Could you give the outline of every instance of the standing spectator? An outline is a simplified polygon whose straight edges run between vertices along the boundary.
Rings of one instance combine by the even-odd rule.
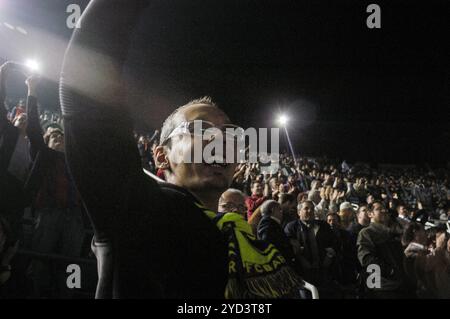
[[[371,265],[376,265],[380,267],[380,286],[371,288],[367,287],[367,297],[372,298],[390,299],[403,298],[410,296],[406,290],[405,274],[403,268],[403,250],[400,241],[396,240],[389,228],[385,225],[388,217],[386,208],[381,202],[376,201],[369,205],[369,215],[371,222],[369,226],[361,230],[358,236],[357,244],[358,248],[358,258],[364,270]]]
[[[339,214],[334,213],[329,213],[326,218],[326,220],[334,234],[336,241],[335,245],[337,257],[333,267],[334,277],[340,284],[346,285],[354,283],[356,279],[357,267],[357,260],[353,250],[351,237],[349,232],[342,227]]]
[[[343,228],[346,229],[355,221],[355,212],[353,207],[351,203],[347,202],[343,202],[339,207],[339,211],[338,215],[340,216]]]
[[[5,106],[5,102],[7,94],[6,89],[6,84],[8,76],[11,72],[16,71],[23,72],[23,67],[15,63],[7,62],[0,66],[0,217],[4,218],[11,228],[11,235],[7,245],[13,245],[19,239],[21,231],[21,220],[23,216],[25,207],[29,204],[29,198],[23,187],[27,176],[31,162],[29,151],[29,143],[26,134],[27,118],[26,114],[22,113],[16,116],[12,123],[8,120]]]
[[[404,252],[405,255],[404,262],[405,273],[409,288],[413,291],[418,298],[428,298],[433,296],[433,291],[427,287],[427,280],[426,271],[424,266],[428,254],[427,243],[427,236],[423,225],[414,222],[406,224],[402,239],[402,243],[406,248]]]
[[[297,220],[298,217],[297,212],[297,205],[296,196],[292,195],[294,194],[281,194],[279,197],[278,203],[279,203],[282,211],[283,217],[283,221],[282,225],[284,230],[285,225],[292,221]]]
[[[241,190],[235,189],[230,188],[224,192],[221,196],[219,200],[218,211],[220,213],[228,213],[232,212],[237,213],[245,217],[247,212],[247,208],[245,204],[245,195]]]
[[[247,213],[247,219],[250,219],[255,210],[267,199],[267,196],[263,193],[268,191],[264,189],[261,183],[257,181],[256,181],[252,183],[251,192],[251,196],[250,196],[246,199]]]
[[[362,204],[358,209],[356,217],[357,217],[357,220],[350,225],[348,229],[351,235],[354,239],[355,244],[360,231],[364,228],[370,225],[370,218],[368,214],[368,208],[366,204]]]
[[[55,254],[59,253],[65,256],[80,257],[84,236],[84,227],[81,208],[81,200],[70,176],[66,164],[64,150],[64,134],[60,129],[49,127],[43,137],[39,119],[37,101],[37,89],[39,78],[31,75],[26,82],[28,89],[27,109],[28,119],[27,132],[30,142],[30,152],[34,161],[27,184],[27,188],[34,196],[32,206],[37,216],[37,221],[32,243],[32,249],[38,253]],[[54,272],[46,262],[36,259],[32,265],[36,297],[55,297],[54,292],[59,291],[58,296],[65,288],[65,267],[60,267]]]
[[[158,183],[143,172],[133,134],[133,122],[125,101],[126,92],[122,70],[128,53],[134,28],[147,5],[146,1],[115,1],[114,6],[107,0],[93,0],[83,14],[83,27],[75,31],[66,53],[60,84],[61,105],[65,125],[67,162],[88,211],[95,233],[93,244],[98,263],[99,279],[96,296],[106,298],[223,298],[228,276],[227,249],[221,232],[211,221],[215,214],[206,210],[217,208],[220,195],[230,186],[235,164],[213,165],[202,163],[187,163],[181,160],[199,146],[205,142],[190,130],[194,121],[201,121],[203,128],[214,126],[224,130],[225,123],[231,123],[226,114],[209,99],[199,99],[176,109],[164,122],[161,132],[160,144],[155,150],[155,163],[163,170],[168,183]]]
[[[402,228],[406,228],[406,227],[411,221],[410,217],[410,213],[407,208],[406,205],[402,204],[401,204],[397,206],[397,215],[398,213],[397,221],[401,226]]]

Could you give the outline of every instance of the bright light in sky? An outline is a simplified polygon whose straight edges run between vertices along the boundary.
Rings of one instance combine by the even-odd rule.
[[[26,66],[32,71],[38,71],[40,67],[39,63],[36,60],[32,59],[28,59],[25,63]]]
[[[280,115],[278,119],[278,122],[280,126],[285,126],[288,122],[288,117],[285,115]]]

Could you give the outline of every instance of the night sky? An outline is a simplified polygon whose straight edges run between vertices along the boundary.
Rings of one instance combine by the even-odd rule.
[[[272,127],[278,113],[285,112],[290,116],[289,130],[296,152],[306,155],[326,155],[340,159],[398,163],[449,162],[449,124],[450,87],[449,62],[449,1],[287,1],[207,0],[174,1],[155,1],[141,18],[127,66],[127,75],[130,80],[130,102],[141,127],[157,128],[176,106],[203,95],[211,95],[235,122],[246,127]],[[48,80],[41,104],[57,107],[56,77],[70,32],[65,26],[65,7],[70,3],[79,3],[84,7],[87,1],[45,0],[0,0],[0,3],[14,3],[14,17],[58,40],[48,40],[30,32],[25,50],[20,48],[19,41],[0,48],[2,58],[34,51],[52,61],[45,61]],[[381,8],[381,29],[368,29],[366,25],[368,3],[377,3]]]

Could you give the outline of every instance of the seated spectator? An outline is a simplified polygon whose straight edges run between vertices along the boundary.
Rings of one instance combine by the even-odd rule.
[[[335,279],[340,283],[344,285],[354,283],[356,279],[357,269],[357,260],[350,233],[342,227],[340,217],[337,213],[328,213],[326,219],[326,220],[334,234],[337,242],[335,244],[337,256],[333,269]]]
[[[257,238],[265,241],[274,245],[288,261],[293,262],[294,256],[289,240],[286,236],[282,229],[283,215],[280,204],[273,200],[268,200],[262,204],[260,208],[262,216],[261,220],[258,225],[257,230]]]
[[[221,196],[219,200],[218,209],[218,213],[227,213],[232,212],[237,213],[245,217],[246,216],[247,208],[245,204],[245,196],[243,192],[239,190],[235,189],[227,189]]]
[[[292,221],[297,220],[298,217],[297,212],[297,205],[296,196],[292,195],[294,194],[281,194],[279,197],[278,203],[280,204],[283,216],[282,223],[283,229],[286,224],[287,224]]]
[[[314,205],[312,201],[307,201],[298,204],[298,212],[299,218],[297,221],[293,221],[286,225],[284,232],[290,240],[292,245],[299,269],[299,273],[309,282],[315,285],[324,287],[327,283],[329,279],[329,269],[336,255],[335,246],[335,238],[329,226],[325,221],[314,220]]]

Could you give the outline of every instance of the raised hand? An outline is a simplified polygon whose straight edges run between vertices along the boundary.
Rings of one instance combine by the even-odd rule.
[[[27,78],[25,82],[28,88],[28,96],[36,96],[37,88],[40,82],[40,77],[36,75],[32,75]]]
[[[338,198],[338,190],[336,189],[334,189],[331,194],[330,196],[330,200],[333,202],[336,202]]]

